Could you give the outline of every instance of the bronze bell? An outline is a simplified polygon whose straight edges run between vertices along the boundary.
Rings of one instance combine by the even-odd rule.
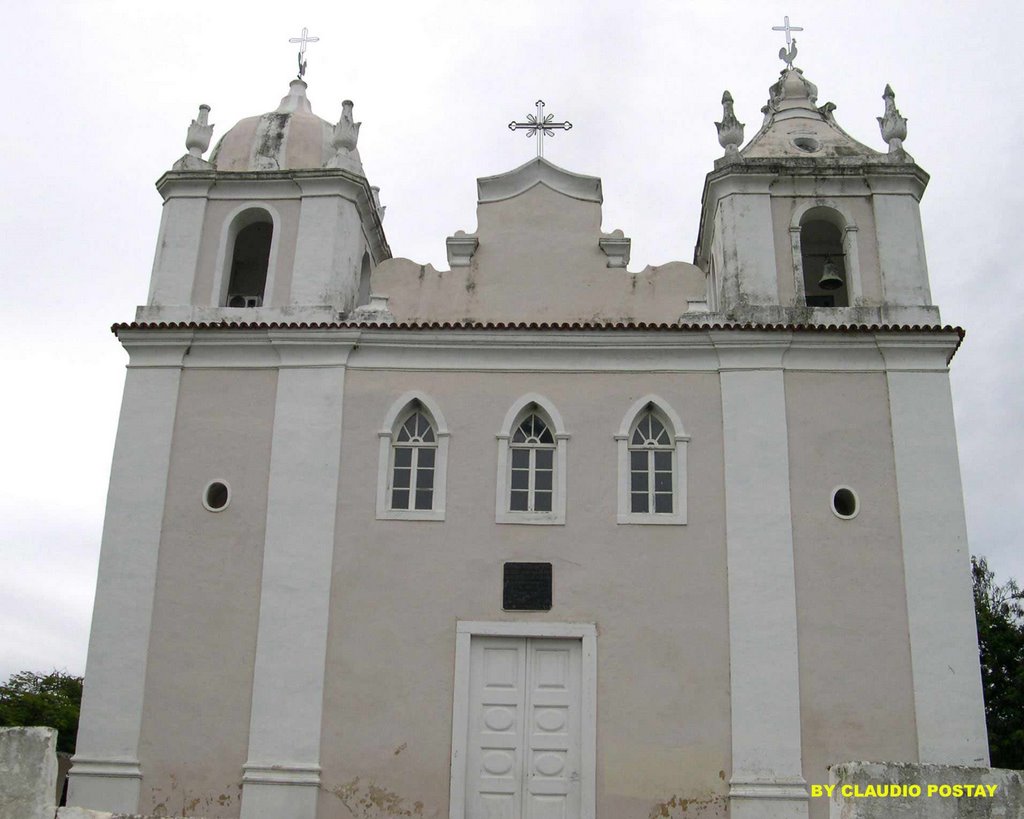
[[[823,290],[830,291],[838,289],[843,286],[844,281],[839,272],[838,267],[831,257],[826,257],[823,267],[822,275],[818,282],[818,287]]]

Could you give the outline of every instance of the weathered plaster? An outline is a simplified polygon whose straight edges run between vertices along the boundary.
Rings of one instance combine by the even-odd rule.
[[[827,804],[829,819],[940,819],[1024,819],[1024,773],[1012,770],[948,765],[857,762],[849,762],[833,766],[828,781],[834,788],[831,798],[820,799]],[[845,786],[866,793],[868,786],[888,785],[920,786],[921,796],[884,797],[858,796],[856,790],[848,791],[851,795],[844,797],[842,791]],[[984,786],[984,796],[958,796],[940,791],[929,792],[929,786]]]
[[[0,817],[7,819],[53,819],[55,808],[55,785],[57,777],[57,764],[56,751],[57,731],[51,728],[39,727],[0,727]]]

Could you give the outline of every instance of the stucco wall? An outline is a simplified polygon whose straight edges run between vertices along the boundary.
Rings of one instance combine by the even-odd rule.
[[[690,263],[676,262],[654,267],[631,264],[638,272],[608,267],[608,258],[598,245],[601,237],[601,205],[595,202],[583,202],[539,184],[508,200],[479,204],[479,244],[469,266],[442,271],[404,259],[387,260],[373,272],[373,291],[390,296],[389,308],[399,320],[581,321],[603,319],[674,323],[687,308],[690,300],[706,300],[705,274]]]
[[[183,373],[175,430],[154,605],[139,756],[144,774],[139,808],[145,813],[237,817],[241,769],[246,757],[259,599],[276,376],[275,370],[188,370]],[[218,513],[208,512],[201,503],[202,490],[213,478],[227,481],[232,491],[229,507]]]
[[[423,368],[430,350],[411,350],[405,366],[369,345],[352,353],[345,381],[339,490],[322,721],[320,819],[343,816],[364,797],[363,818],[392,813],[441,817],[448,811],[456,621],[461,620],[592,621],[598,628],[597,806],[600,815],[645,816],[691,803],[724,812],[731,761],[729,658],[721,391],[718,372],[545,372],[523,372],[513,356],[503,371],[483,357],[473,370]],[[140,753],[144,776],[140,809],[237,817],[238,783],[247,752],[276,379],[274,369],[193,369],[183,371],[156,590]],[[916,735],[899,524],[885,373],[787,371],[785,375],[798,633],[803,774],[809,783],[824,782],[829,764],[854,757],[916,760]],[[495,524],[497,433],[510,406],[526,393],[541,393],[558,408],[569,434],[566,525],[535,526]],[[688,443],[688,523],[684,526],[626,526],[616,524],[617,446],[613,438],[631,404],[650,392],[661,396],[682,417]],[[417,389],[437,403],[450,431],[445,522],[375,519],[380,430],[396,398]],[[554,606],[549,613],[506,613],[501,610],[501,564],[508,559],[554,563]],[[231,483],[232,503],[222,513],[209,513],[199,503],[203,486],[215,477]],[[831,489],[841,484],[855,488],[861,503],[856,519],[841,521],[829,509]],[[811,801],[811,819],[823,819],[827,805]]]
[[[352,371],[346,379],[341,483],[324,708],[320,819],[347,815],[342,803],[381,788],[424,816],[445,816],[448,806],[456,620],[545,620],[595,622],[598,629],[598,710],[597,809],[601,816],[644,816],[671,799],[723,800],[729,767],[728,628],[726,592],[720,396],[717,374],[543,374]],[[661,395],[679,412],[690,436],[690,518],[687,526],[622,526],[616,524],[616,432],[629,406],[650,391]],[[567,522],[563,527],[495,524],[496,434],[511,403],[527,392],[540,392],[557,405],[569,432]],[[375,521],[378,432],[388,408],[404,391],[424,389],[439,405],[451,430],[446,522]],[[548,560],[554,564],[554,606],[550,612],[526,614],[501,611],[501,564],[515,560]]]
[[[800,667],[801,728],[805,779],[811,784],[828,782],[828,766],[850,759],[918,760],[901,543],[885,374],[786,372],[786,387]],[[831,491],[841,484],[855,489],[861,505],[856,517],[844,521],[831,512]],[[828,804],[823,800],[810,800],[811,819],[828,817]]]

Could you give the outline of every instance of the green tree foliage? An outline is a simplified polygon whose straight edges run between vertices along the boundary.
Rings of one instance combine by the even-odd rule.
[[[1013,579],[999,586],[984,557],[972,558],[973,585],[979,637],[982,676],[991,759],[993,767],[1024,769],[1024,594]]]
[[[49,674],[43,675],[27,672],[13,674],[6,683],[0,686],[0,726],[6,727],[23,726],[49,726],[58,730],[57,751],[74,753],[82,692],[83,678],[55,670]]]

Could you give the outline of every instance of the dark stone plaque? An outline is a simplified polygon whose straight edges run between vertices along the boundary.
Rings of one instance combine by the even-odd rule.
[[[503,568],[503,610],[522,610],[545,611],[552,609],[552,563],[532,563],[506,562]]]

